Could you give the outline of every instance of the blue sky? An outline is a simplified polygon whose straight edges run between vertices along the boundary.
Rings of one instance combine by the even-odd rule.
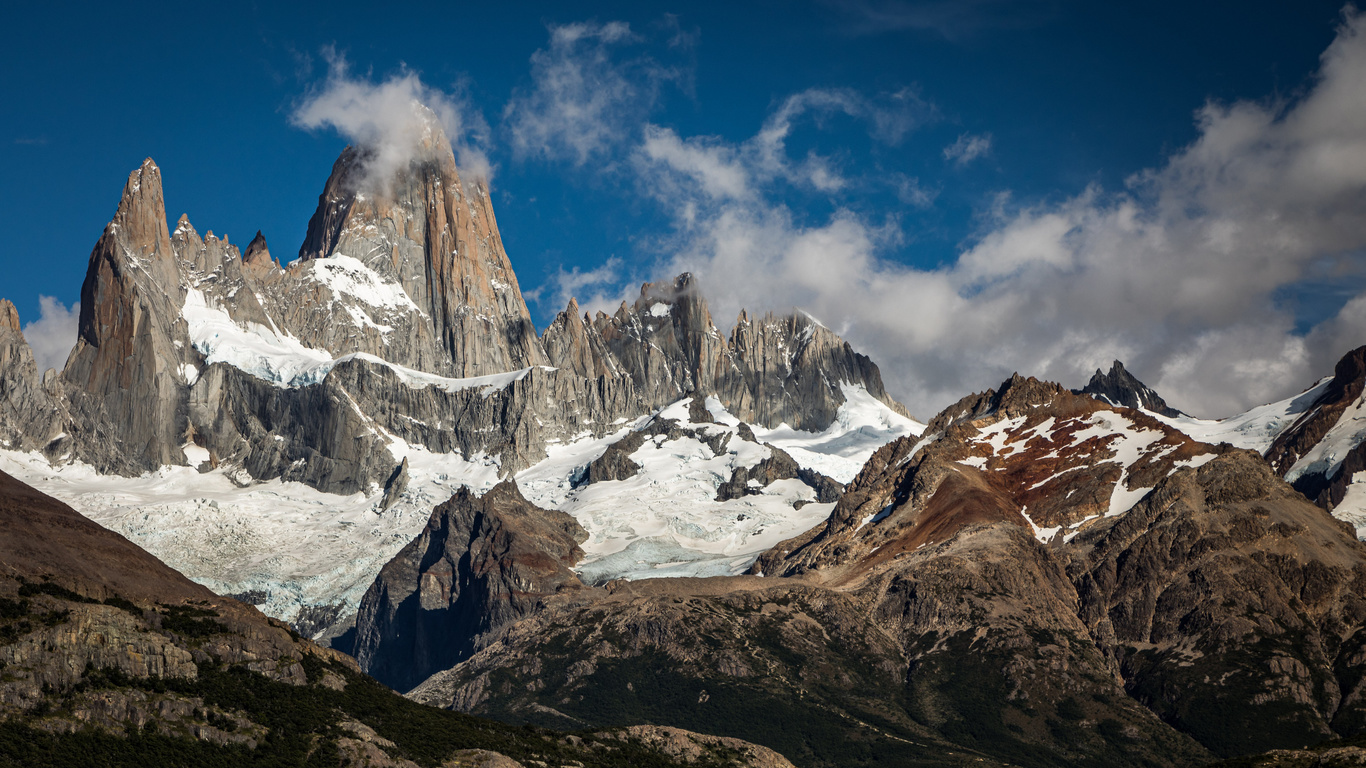
[[[1292,222],[1285,231],[1321,231],[1324,220],[1366,231],[1358,178],[1305,196],[1319,207],[1237,190],[1290,184],[1260,171],[1224,188],[1208,178],[1214,153],[1227,168],[1288,168],[1256,146],[1299,151],[1332,132],[1293,129],[1297,112],[1311,123],[1313,100],[1351,99],[1329,91],[1320,58],[1335,44],[1348,46],[1340,3],[901,2],[799,3],[408,4],[402,11],[348,3],[220,8],[143,4],[135,11],[97,4],[14,8],[1,34],[0,167],[9,183],[0,188],[0,295],[14,300],[25,323],[40,318],[40,295],[75,303],[91,247],[112,214],[125,177],[147,155],[162,167],[168,212],[244,245],[260,228],[278,257],[293,258],[333,160],[350,138],[332,127],[300,128],[299,111],[339,82],[375,86],[407,78],[460,115],[470,153],[489,162],[500,229],[537,323],[543,328],[572,291],[585,305],[608,307],[644,280],[696,268],[725,328],[741,304],[760,309],[806,306],[882,364],[892,389],[921,415],[1017,369],[1080,386],[1089,370],[1117,356],[1181,407],[1213,415],[1301,389],[1347,348],[1366,341],[1350,303],[1361,294],[1360,241],[1338,233],[1271,253],[1219,258],[1239,239],[1273,214]],[[1234,135],[1240,104],[1261,110],[1265,140],[1193,151]],[[1185,282],[1159,285],[1141,275],[1146,264],[1153,274],[1189,273]],[[1147,229],[1127,243],[1126,204]],[[1172,206],[1201,209],[1175,220],[1163,211]],[[54,334],[67,328],[49,301]],[[1335,120],[1356,136],[1354,113]]]

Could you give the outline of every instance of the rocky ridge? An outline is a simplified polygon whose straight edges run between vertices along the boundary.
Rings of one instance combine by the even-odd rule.
[[[1360,651],[1366,550],[1347,527],[1296,493],[1254,452],[1200,443],[1142,412],[1072,393],[1055,384],[1016,376],[991,391],[965,398],[932,420],[923,436],[900,438],[877,452],[846,490],[826,523],[762,556],[749,577],[618,583],[557,593],[537,612],[507,625],[469,659],[429,679],[409,694],[421,701],[516,720],[571,726],[587,722],[625,724],[669,711],[687,728],[709,723],[817,765],[829,733],[840,733],[841,764],[910,765],[888,743],[917,743],[916,760],[1185,765],[1362,731]],[[792,711],[798,732],[738,715],[738,702]],[[831,716],[846,726],[823,731]]]
[[[298,260],[281,268],[259,231],[245,252],[210,232],[201,236],[185,215],[168,228],[160,169],[149,159],[130,175],[116,213],[94,250],[82,294],[79,341],[65,370],[45,382],[21,363],[0,382],[0,435],[13,449],[42,451],[53,460],[82,461],[103,472],[133,476],[169,465],[203,465],[237,473],[243,482],[291,479],[334,494],[377,493],[402,461],[406,443],[437,453],[497,455],[506,474],[544,458],[546,444],[590,432],[596,434],[695,392],[713,395],[754,423],[823,430],[845,398],[841,385],[856,385],[903,413],[885,391],[875,365],[821,326],[798,314],[752,326],[744,316],[729,342],[722,338],[688,274],[669,284],[646,284],[636,304],[589,321],[572,305],[538,338],[500,238],[484,181],[462,182],[445,135],[432,123],[411,163],[386,180],[371,179],[368,151],[349,147],[333,167]],[[22,335],[7,329],[6,355],[24,356]]]

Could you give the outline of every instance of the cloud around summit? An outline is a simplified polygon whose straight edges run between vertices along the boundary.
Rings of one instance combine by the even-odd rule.
[[[380,80],[353,76],[341,61],[293,114],[296,124],[314,129],[327,126],[378,148],[401,148],[413,129],[401,106],[417,100],[432,107],[455,142],[581,175],[586,168],[622,194],[659,210],[667,224],[657,231],[634,233],[633,252],[599,266],[561,269],[527,295],[560,306],[573,294],[585,309],[608,308],[633,295],[640,282],[695,272],[719,324],[726,328],[742,306],[754,311],[807,308],[880,364],[889,389],[923,418],[970,391],[992,387],[1015,371],[1079,386],[1097,369],[1118,358],[1176,407],[1202,416],[1220,416],[1296,393],[1366,337],[1366,292],[1304,325],[1283,297],[1329,274],[1348,285],[1366,281],[1366,21],[1349,7],[1310,84],[1295,96],[1193,105],[1196,138],[1115,189],[1094,185],[1064,200],[1023,201],[1001,188],[953,259],[933,267],[911,266],[917,233],[905,213],[934,207],[940,188],[900,169],[849,163],[849,147],[821,145],[829,121],[859,124],[874,147],[915,141],[940,112],[914,91],[874,94],[838,87],[809,88],[778,99],[747,138],[688,133],[654,114],[665,84],[687,88],[688,72],[655,60],[649,37],[620,22],[551,25],[547,44],[529,58],[529,78],[513,90],[493,131],[455,96],[429,88],[411,71]],[[984,130],[926,148],[954,168],[1007,152]],[[868,205],[879,189],[898,203]]]
[[[388,184],[395,173],[420,156],[424,139],[435,125],[440,127],[450,143],[461,171],[466,174],[487,179],[491,172],[491,165],[483,147],[487,145],[489,129],[483,117],[459,92],[448,92],[426,85],[418,74],[405,68],[377,82],[369,75],[354,75],[344,55],[328,48],[323,52],[329,68],[326,78],[309,89],[290,114],[290,122],[305,130],[334,129],[355,145],[370,150],[364,182],[378,188]]]

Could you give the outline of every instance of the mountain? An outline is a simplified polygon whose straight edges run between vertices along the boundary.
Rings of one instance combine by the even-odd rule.
[[[1228,756],[1360,733],[1366,550],[1349,528],[1287,486],[1254,452],[1204,444],[1139,411],[1072,394],[1056,384],[1015,376],[998,389],[965,398],[932,420],[922,436],[902,437],[880,448],[847,487],[827,521],[765,553],[746,577],[639,581],[545,592],[542,607],[485,639],[477,653],[410,692],[418,701],[525,722],[559,725],[648,722],[667,713],[683,726],[722,732],[774,746],[807,765],[1005,764],[1193,765]]]
[[[1361,488],[1352,489],[1359,481],[1356,474],[1366,469],[1366,403],[1363,399],[1363,390],[1366,383],[1366,346],[1350,352],[1338,362],[1333,375],[1309,404],[1303,415],[1277,437],[1266,454],[1274,469],[1306,496],[1359,526],[1366,525],[1366,496],[1362,495]]]
[[[1114,405],[1150,411],[1168,417],[1175,417],[1183,415],[1180,411],[1169,407],[1157,393],[1128,372],[1120,361],[1116,360],[1108,373],[1097,369],[1088,384],[1076,393],[1090,395]]]
[[[548,758],[559,764],[673,766],[700,764],[785,768],[792,764],[773,751],[743,742],[664,727],[573,734],[520,729],[412,704],[357,672],[351,658],[316,646],[256,610],[191,582],[124,538],[89,521],[66,506],[0,472],[0,659],[6,672],[0,686],[0,757],[14,765],[159,765],[323,765],[358,766],[476,765],[512,768]]]
[[[915,425],[884,388],[876,365],[801,312],[741,322],[728,339],[717,329],[691,275],[644,287],[636,303],[593,319],[579,313],[575,302],[538,338],[500,238],[484,181],[460,178],[446,137],[433,123],[406,165],[384,179],[375,176],[373,154],[355,147],[343,151],[324,187],[299,259],[281,267],[259,231],[243,253],[225,237],[197,231],[186,215],[167,225],[161,170],[149,158],[129,176],[114,216],[93,250],[83,290],[78,342],[63,372],[38,373],[11,307],[0,330],[0,355],[17,362],[0,371],[0,466],[131,537],[199,581],[244,598],[319,638],[344,631],[378,569],[417,533],[435,507],[463,483],[481,491],[569,449],[576,455],[618,438],[663,408],[702,394],[769,430],[793,429],[833,438],[873,424],[840,425],[871,407],[896,423],[900,435]],[[569,485],[570,466],[556,482]]]
[[[520,760],[549,764],[699,764],[812,765],[1184,765],[1362,735],[1366,552],[1349,522],[1366,530],[1366,502],[1359,495],[1366,347],[1304,393],[1219,421],[1181,415],[1117,362],[1078,391],[1020,375],[962,399],[922,425],[889,395],[876,365],[807,313],[740,315],[728,332],[717,326],[694,275],[646,284],[612,313],[585,313],[574,300],[537,336],[481,179],[460,177],[448,140],[431,120],[401,167],[362,146],[343,151],[324,186],[297,260],[281,265],[260,231],[243,250],[182,217],[168,226],[160,169],[149,159],[129,176],[114,216],[90,254],[76,345],[62,371],[39,371],[13,305],[0,300],[0,564],[0,661],[4,661],[0,750],[51,749],[168,750],[213,760],[392,764]],[[430,705],[576,733],[511,728],[399,699],[384,684]],[[78,721],[104,729],[57,737]]]

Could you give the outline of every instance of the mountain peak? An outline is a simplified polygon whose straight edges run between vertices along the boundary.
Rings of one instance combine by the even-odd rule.
[[[259,229],[249,244],[242,258],[243,263],[248,266],[259,269],[273,267],[274,263],[263,235]]]
[[[397,153],[348,146],[334,164],[298,255],[305,261],[340,256],[354,258],[385,281],[397,283],[421,312],[431,319],[433,335],[448,361],[444,371],[459,377],[514,370],[546,362],[535,329],[501,239],[488,195],[478,184],[466,195],[448,141],[433,117],[414,139],[418,149]]]
[[[1145,385],[1128,371],[1121,361],[1115,360],[1109,372],[1103,372],[1098,369],[1084,388],[1075,392],[1079,394],[1086,394],[1114,405],[1147,410],[1164,416],[1173,417],[1183,415],[1180,411],[1169,406],[1165,402],[1155,391]]]
[[[7,299],[0,298],[0,329],[7,328],[17,332],[21,330],[18,312],[14,304]]]
[[[145,258],[157,255],[167,259],[171,256],[170,239],[165,214],[161,173],[154,161],[149,157],[130,173],[110,228],[118,233],[125,247],[133,254]]]

